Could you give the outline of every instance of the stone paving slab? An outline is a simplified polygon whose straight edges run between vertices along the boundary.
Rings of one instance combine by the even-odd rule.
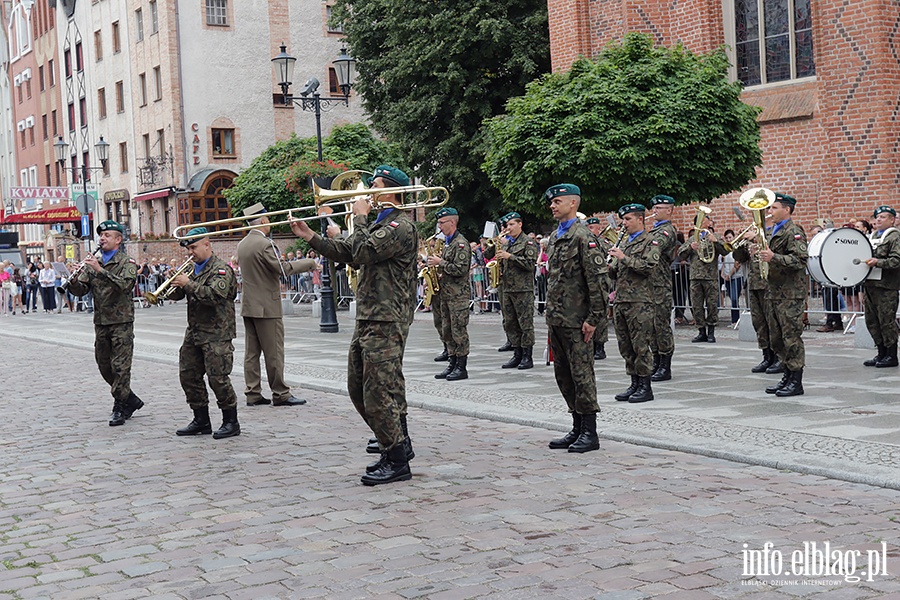
[[[599,452],[577,455],[545,448],[553,430],[414,408],[409,421],[417,453],[412,481],[367,489],[357,481],[370,457],[362,451],[369,433],[342,394],[305,391],[309,404],[300,408],[239,407],[243,435],[233,439],[179,438],[173,432],[191,417],[170,363],[138,358],[133,383],[148,403],[124,427],[107,427],[110,399],[89,350],[18,339],[4,364],[3,423],[0,427],[0,599],[61,598],[227,598],[616,598],[900,598],[900,550],[897,545],[900,491],[607,440]],[[763,551],[765,544],[787,556],[813,542],[841,551],[884,552],[887,574],[845,582],[844,577],[745,575],[744,550]],[[869,567],[861,560],[854,575]]]

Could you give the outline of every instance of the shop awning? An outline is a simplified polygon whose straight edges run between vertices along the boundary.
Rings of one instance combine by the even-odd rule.
[[[66,222],[81,222],[81,214],[76,207],[63,207],[58,208],[5,215],[0,220],[3,224],[50,224]]]
[[[173,190],[173,188],[167,188],[158,190],[137,194],[131,199],[136,202],[143,201],[147,201],[159,198],[163,198],[168,197]]]

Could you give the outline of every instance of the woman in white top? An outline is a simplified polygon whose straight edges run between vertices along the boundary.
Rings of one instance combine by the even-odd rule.
[[[40,271],[38,280],[41,287],[42,300],[44,312],[49,313],[56,309],[56,296],[55,291],[56,273],[49,262],[45,262],[43,267]]]

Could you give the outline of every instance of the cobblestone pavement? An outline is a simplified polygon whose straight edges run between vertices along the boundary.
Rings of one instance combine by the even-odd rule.
[[[417,453],[413,481],[366,489],[358,480],[369,457],[362,450],[369,433],[342,394],[298,389],[310,404],[299,408],[239,407],[242,436],[224,440],[175,437],[174,430],[190,419],[166,345],[157,338],[156,354],[143,345],[134,369],[134,388],[148,403],[123,428],[106,426],[111,401],[85,344],[90,328],[65,315],[35,323],[31,338],[55,330],[58,343],[31,340],[7,327],[2,402],[5,421],[0,428],[0,599],[265,598],[688,598],[900,598],[900,552],[897,545],[900,491],[606,440],[599,452],[576,455],[546,449],[549,429],[414,408],[409,422]],[[138,337],[181,335],[178,327],[164,331],[144,314]],[[839,574],[819,575],[815,558],[828,542],[830,567]],[[775,567],[809,570],[807,575],[761,573],[759,562]]]

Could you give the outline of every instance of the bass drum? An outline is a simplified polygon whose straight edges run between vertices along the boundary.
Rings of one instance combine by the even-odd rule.
[[[852,228],[836,228],[824,230],[813,237],[808,246],[808,272],[821,285],[829,287],[851,287],[862,283],[870,273],[871,267],[865,264],[866,260],[873,257],[873,250],[869,239],[861,232]]]

